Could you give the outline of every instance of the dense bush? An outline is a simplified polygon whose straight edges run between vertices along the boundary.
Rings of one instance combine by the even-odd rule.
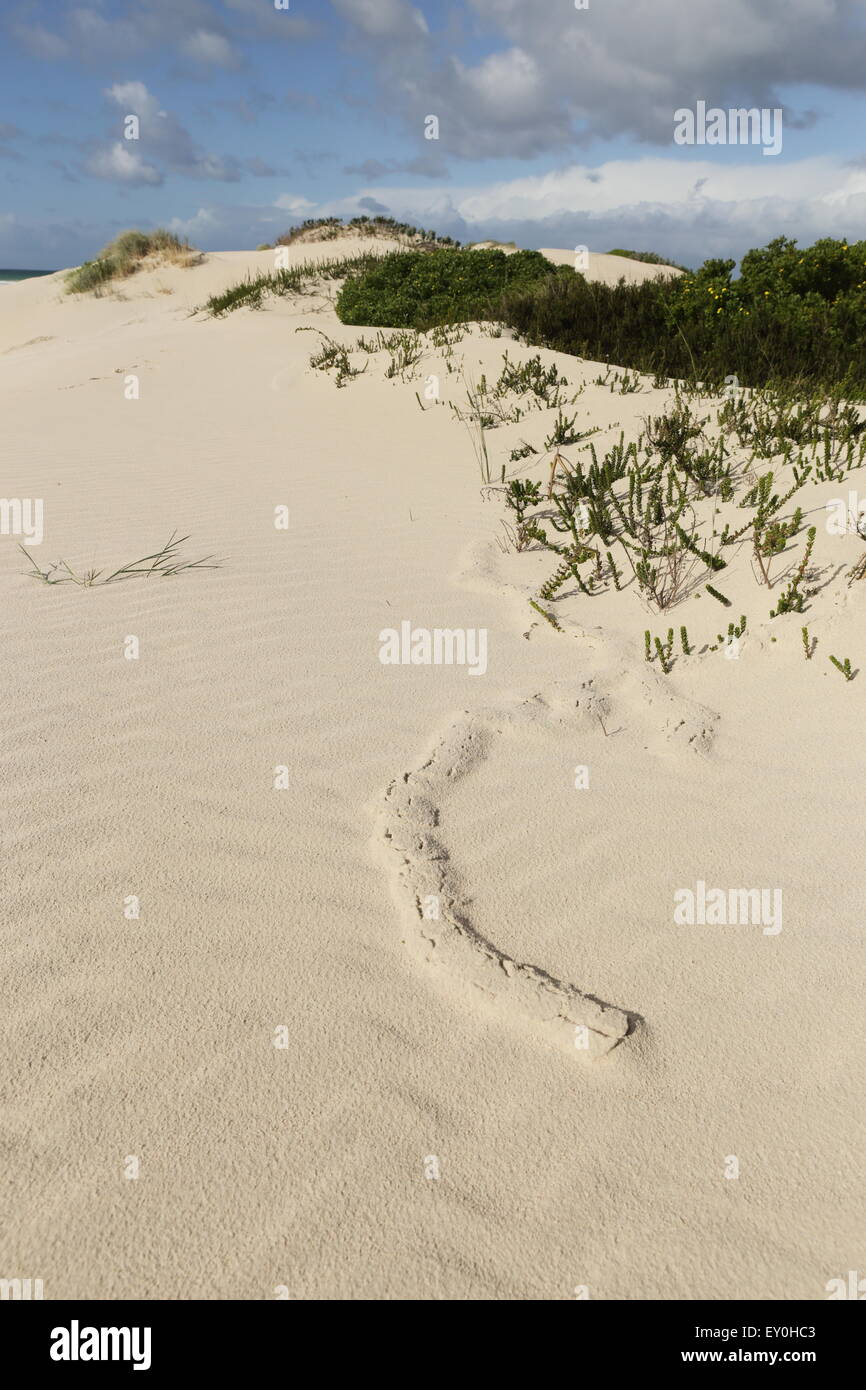
[[[842,296],[866,289],[866,242],[851,243],[824,238],[808,248],[799,248],[794,240],[780,236],[763,248],[750,251],[743,257],[738,287],[755,295],[763,293],[773,296],[788,295],[803,296],[816,295],[830,303]]]
[[[556,268],[538,252],[525,250],[508,255],[499,250],[437,250],[428,253],[420,251],[391,255],[363,275],[347,280],[337,299],[337,313],[342,322],[355,325],[424,329],[441,324],[499,317],[503,292],[526,290],[559,276]]]
[[[709,260],[696,273],[631,286],[590,283],[579,276],[560,276],[534,288],[511,291],[503,298],[502,319],[534,344],[643,371],[719,384],[732,375],[744,386],[763,386],[798,381],[866,398],[866,244],[824,240],[802,251],[787,238],[778,238],[765,248],[748,252],[742,261],[740,278],[733,280],[734,260]]]

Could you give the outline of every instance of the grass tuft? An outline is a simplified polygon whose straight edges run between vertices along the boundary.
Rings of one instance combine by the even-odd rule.
[[[460,243],[447,236],[443,237],[432,231],[426,231],[407,223],[397,221],[387,216],[378,215],[373,217],[357,216],[346,222],[338,216],[308,219],[277,238],[275,245],[288,245],[315,240],[335,240],[352,234],[367,237],[380,237],[398,241],[419,249],[433,249],[437,247],[458,247]]]
[[[147,579],[154,576],[168,577],[194,569],[212,569],[221,567],[222,562],[209,555],[195,561],[186,561],[179,558],[180,547],[188,540],[189,536],[178,537],[175,531],[163,547],[157,551],[122,566],[104,577],[104,570],[91,570],[78,574],[63,560],[56,561],[45,570],[40,569],[33,557],[22,545],[18,546],[32,566],[28,576],[48,585],[71,583],[83,588],[105,585],[136,577]]]
[[[371,254],[308,262],[298,267],[280,269],[250,277],[211,297],[200,308],[211,317],[221,317],[240,308],[260,309],[266,299],[300,296],[311,292],[318,281],[343,280],[350,276],[361,274],[384,258]]]
[[[174,234],[162,228],[149,233],[133,229],[122,233],[101,250],[97,258],[78,267],[66,276],[65,285],[67,293],[81,293],[99,290],[111,281],[127,278],[148,262],[163,262],[187,267],[198,262],[202,255],[186,241],[182,241]]]

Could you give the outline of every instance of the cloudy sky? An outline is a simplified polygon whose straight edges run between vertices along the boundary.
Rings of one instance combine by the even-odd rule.
[[[168,225],[205,249],[242,249],[269,240],[305,216],[383,212],[467,240],[495,237],[530,246],[651,249],[689,265],[763,244],[773,236],[866,238],[866,0],[589,0],[581,10],[570,0],[191,0],[3,0],[0,27],[0,267],[54,268],[77,264],[126,227]],[[766,157],[760,145],[675,144],[675,111],[702,103],[711,108],[753,107],[783,110],[781,154]],[[127,139],[130,115],[138,117],[138,140]]]

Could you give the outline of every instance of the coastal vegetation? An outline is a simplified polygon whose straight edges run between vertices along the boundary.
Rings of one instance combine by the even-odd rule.
[[[734,260],[709,259],[696,271],[637,284],[593,282],[569,267],[542,266],[539,252],[522,251],[509,256],[496,250],[399,253],[351,273],[337,300],[337,314],[344,323],[418,328],[482,318],[507,325],[530,344],[669,378],[720,386],[733,380],[746,387],[777,387],[785,385],[838,391],[850,398],[866,399],[866,243],[823,239],[807,249],[784,236],[744,255],[736,278]]]
[[[305,295],[320,281],[342,281],[352,276],[361,276],[383,258],[369,252],[361,255],[328,258],[315,261],[307,261],[298,267],[281,268],[247,277],[224,291],[210,296],[201,308],[212,317],[221,317],[240,308],[260,309],[266,300],[272,298],[288,298]]]
[[[162,228],[148,233],[133,229],[124,232],[103,248],[95,259],[84,263],[66,275],[65,288],[68,293],[97,292],[111,282],[127,278],[143,267],[161,263],[173,264],[187,267],[196,264],[201,258],[201,254],[185,240]]]
[[[460,243],[447,236],[441,236],[434,231],[420,229],[412,224],[401,222],[384,215],[369,216],[363,215],[347,220],[337,216],[308,219],[279,236],[273,244],[259,245],[258,250],[272,249],[276,246],[288,246],[301,242],[331,240],[353,235],[365,237],[380,237],[398,241],[409,247],[432,250],[438,247],[459,247]]]
[[[584,601],[633,589],[647,612],[666,613],[703,590],[730,608],[730,600],[709,582],[742,558],[750,564],[759,592],[777,591],[770,619],[806,612],[833,568],[815,558],[817,526],[804,526],[804,509],[795,498],[811,482],[841,483],[866,465],[866,437],[857,411],[819,393],[799,403],[792,396],[758,391],[733,403],[728,395],[707,406],[712,397],[677,384],[673,402],[663,415],[647,417],[637,438],[627,442],[624,434],[603,453],[590,441],[582,445],[582,458],[555,453],[546,491],[535,478],[504,477],[496,488],[513,520],[507,530],[516,551],[547,551],[555,567],[529,603],[561,630],[556,608],[563,598],[581,596]],[[697,649],[683,624],[680,629],[682,658],[732,648],[744,637],[747,616]],[[674,628],[664,640],[645,631],[645,655],[669,675],[674,663]],[[848,574],[849,585],[864,577],[866,561],[861,560]],[[849,681],[858,674],[847,661],[834,663]],[[800,629],[807,658],[815,651],[805,627]],[[770,460],[773,464],[761,473],[757,463]]]
[[[341,281],[335,305],[340,322],[375,329],[352,344],[323,334],[309,364],[344,387],[366,373],[376,356],[387,379],[423,376],[422,360],[438,357],[448,375],[457,370],[466,394],[447,403],[469,430],[485,490],[501,495],[506,511],[502,549],[550,555],[550,571],[535,580],[530,605],[557,633],[566,631],[561,602],[633,593],[644,612],[667,615],[686,600],[703,594],[729,609],[741,581],[728,578],[747,561],[765,605],[762,621],[782,630],[786,618],[807,613],[829,573],[801,490],[813,483],[842,483],[866,464],[866,422],[856,402],[866,398],[866,244],[826,239],[807,249],[781,237],[743,257],[737,277],[733,260],[708,260],[698,271],[636,283],[600,284],[531,250],[507,255],[499,248],[411,250],[321,262],[248,280],[208,302],[211,314],[262,303],[265,296],[304,293],[319,279]],[[580,425],[574,404],[590,384],[586,373],[574,389],[559,365],[520,352],[521,343],[609,364],[593,383],[621,396],[666,390],[664,407],[644,416],[641,429],[597,447],[598,424]],[[693,640],[684,623],[660,637],[647,632],[647,658],[668,675],[679,662],[737,646],[746,636],[747,616]],[[501,371],[470,376],[453,355],[470,322],[492,337],[509,327],[518,344],[503,355]],[[520,423],[527,437],[510,436],[497,462],[489,432]],[[508,467],[528,459],[540,468],[541,478],[508,474]],[[442,403],[436,374],[420,408]],[[866,576],[866,555],[847,572],[849,586]],[[840,660],[837,667],[850,680],[858,673]],[[526,429],[535,414],[543,417],[536,432]]]
[[[425,329],[438,325],[475,320],[497,320],[506,291],[532,293],[534,288],[558,276],[558,270],[540,252],[525,250],[508,255],[499,249],[459,250],[438,249],[431,252],[418,251],[388,256],[360,275],[349,277],[337,297],[336,310],[341,321],[348,324]]]
[[[550,570],[535,579],[530,605],[556,632],[564,632],[563,601],[592,602],[605,594],[623,603],[631,592],[644,612],[667,615],[686,601],[705,595],[730,610],[729,583],[741,597],[743,561],[757,584],[755,594],[769,628],[787,615],[809,613],[815,595],[832,577],[827,554],[817,554],[818,527],[806,523],[815,501],[802,491],[813,484],[842,485],[866,465],[866,423],[859,408],[835,390],[804,393],[795,385],[749,391],[727,383],[717,388],[610,369],[592,383],[619,395],[665,390],[664,405],[643,417],[641,428],[597,448],[598,425],[579,425],[574,405],[587,389],[587,381],[572,386],[558,365],[512,346],[501,358],[501,370],[471,378],[459,368],[466,399],[449,401],[452,412],[469,430],[486,495],[499,495],[507,512],[499,547],[505,552],[549,554]],[[348,343],[325,336],[309,363],[345,387],[379,356],[378,371],[387,378],[425,376],[437,356],[451,373],[450,356],[466,329],[437,327],[426,332],[381,330]],[[747,631],[747,614],[716,633],[716,621],[704,610],[714,627],[697,640],[681,622],[677,650],[672,627],[663,638],[645,632],[646,656],[667,676],[681,661],[720,651],[734,656]],[[510,430],[497,460],[490,432],[519,424],[526,435],[515,447]],[[849,587],[866,577],[866,554],[846,573]],[[539,471],[535,477],[508,470],[526,459]]]
[[[18,546],[32,566],[28,576],[50,586],[69,582],[78,587],[87,588],[106,585],[133,578],[172,577],[180,573],[196,569],[212,569],[221,567],[222,562],[209,555],[194,561],[182,560],[179,551],[190,536],[178,537],[175,531],[166,543],[155,552],[123,565],[107,574],[102,568],[77,572],[62,559],[41,568],[24,546]]]
[[[866,399],[866,244],[825,239],[801,250],[793,240],[781,237],[744,255],[735,279],[735,260],[708,260],[699,270],[671,278],[611,286],[590,282],[577,273],[562,273],[531,289],[507,292],[500,307],[501,319],[530,343],[648,373],[719,386],[735,379],[740,386],[775,387],[786,385],[839,391],[850,398]]]
[[[666,267],[672,267],[689,273],[689,268],[678,263],[665,258],[652,251],[637,251],[620,248],[613,248],[607,254],[614,255],[629,259]]]

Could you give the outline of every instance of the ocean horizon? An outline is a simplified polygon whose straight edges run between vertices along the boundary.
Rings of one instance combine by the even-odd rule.
[[[0,268],[0,282],[9,281],[18,281],[33,277],[49,275],[55,273],[51,270],[29,269],[8,269]]]

